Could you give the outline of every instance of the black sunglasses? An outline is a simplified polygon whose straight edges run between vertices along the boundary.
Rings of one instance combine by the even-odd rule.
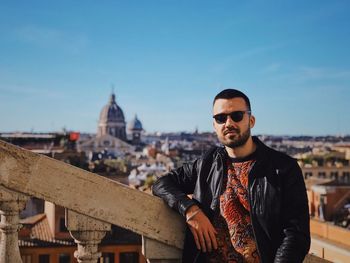
[[[250,113],[252,112],[248,110],[246,111],[234,111],[230,113],[223,113],[215,115],[213,117],[218,124],[222,124],[226,123],[228,115],[234,122],[240,122],[243,118],[245,113],[251,114]]]

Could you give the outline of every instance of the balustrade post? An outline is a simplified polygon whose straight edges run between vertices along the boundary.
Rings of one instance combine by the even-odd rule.
[[[111,230],[111,224],[106,223],[92,218],[78,213],[71,210],[66,209],[66,226],[78,247],[77,251],[73,254],[79,263],[96,263],[101,256],[101,254],[98,250],[98,246],[101,241],[107,232]]]
[[[146,258],[148,263],[177,263],[181,262],[182,256],[182,251],[179,249],[160,242],[156,240],[150,239],[146,237],[142,236],[142,252],[143,254]]]
[[[22,225],[19,222],[19,213],[24,209],[29,197],[20,193],[9,190],[1,186],[0,189],[0,213],[1,217],[0,228],[1,233],[0,250],[0,263],[15,263],[22,262],[18,244],[18,232]]]

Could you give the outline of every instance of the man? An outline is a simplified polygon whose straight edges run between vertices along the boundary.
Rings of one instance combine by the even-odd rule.
[[[250,101],[246,95],[240,91],[233,89],[222,90],[214,99],[213,106],[213,123],[216,134],[223,147],[215,147],[191,164],[186,164],[158,179],[153,186],[153,193],[164,199],[169,206],[176,210],[186,218],[188,228],[186,234],[183,253],[183,262],[302,262],[310,247],[310,240],[308,206],[306,191],[302,173],[297,163],[293,158],[272,149],[263,144],[258,138],[251,136],[250,130],[255,124],[255,118],[251,113]]]

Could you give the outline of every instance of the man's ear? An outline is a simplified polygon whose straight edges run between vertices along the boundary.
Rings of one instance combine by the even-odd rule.
[[[251,115],[249,120],[250,124],[250,128],[253,128],[255,125],[255,117],[252,115]]]

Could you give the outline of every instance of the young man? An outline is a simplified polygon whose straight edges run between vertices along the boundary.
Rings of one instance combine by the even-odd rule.
[[[203,157],[170,172],[157,180],[153,186],[153,193],[165,200],[167,204],[185,217],[188,227],[186,235],[183,253],[183,262],[302,262],[310,247],[310,240],[308,206],[306,191],[302,173],[297,163],[293,158],[272,149],[263,144],[258,138],[251,136],[250,130],[255,124],[255,118],[251,113],[250,101],[246,95],[240,91],[232,89],[226,89],[217,94],[213,103],[213,123],[216,134],[223,147],[216,147],[207,152]],[[187,197],[192,193],[192,198]]]

